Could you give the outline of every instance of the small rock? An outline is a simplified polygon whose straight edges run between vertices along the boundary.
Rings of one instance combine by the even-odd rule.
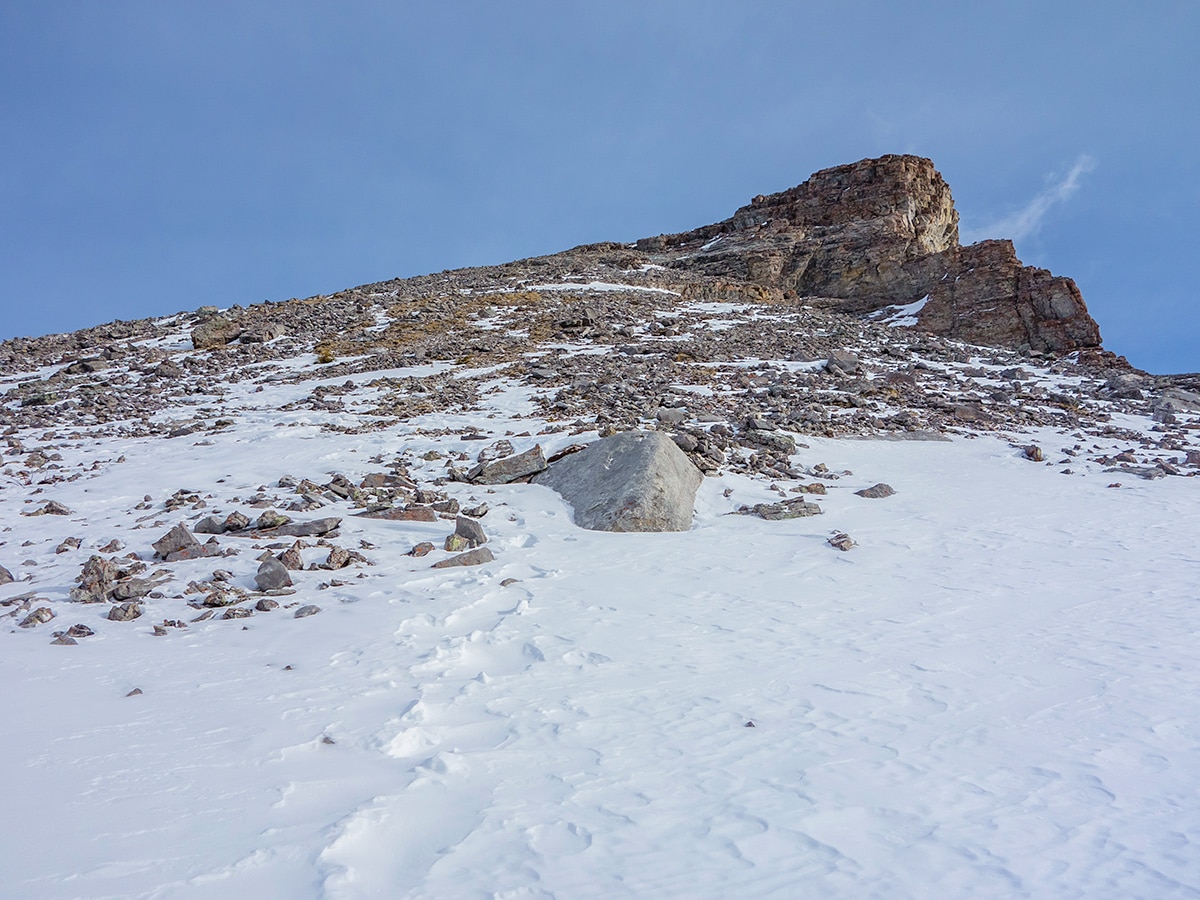
[[[857,545],[855,541],[847,534],[843,533],[837,533],[828,539],[829,545],[841,551],[848,551]]]
[[[866,498],[873,499],[885,498],[895,494],[895,490],[889,485],[885,483],[878,483],[870,487],[855,492],[856,495]]]
[[[131,697],[141,695],[144,693],[140,688],[134,688],[124,696]]]
[[[503,579],[500,583],[500,587],[506,587],[511,585],[520,581],[520,579],[510,577]]]
[[[226,521],[214,516],[209,516],[196,523],[194,527],[194,532],[200,534],[222,534],[228,531]]]
[[[456,533],[446,537],[443,549],[448,552],[459,552],[470,548],[472,544],[464,537]]]
[[[294,618],[301,618],[314,615],[320,612],[321,608],[315,605],[305,605],[296,610],[294,614]]]
[[[756,504],[751,507],[744,506],[735,512],[740,515],[753,515],[769,521],[777,521],[822,514],[824,510],[818,505],[799,498],[792,498],[778,503],[762,504]]]
[[[14,581],[14,577],[8,569],[0,565],[0,585],[11,583]]]
[[[279,556],[279,560],[285,568],[291,571],[302,571],[304,568],[304,563],[299,546],[299,541],[297,543],[285,551]]]
[[[61,542],[56,548],[56,554],[60,554],[74,550],[79,549],[81,542],[80,538],[68,537]]]
[[[662,407],[657,410],[656,415],[657,421],[665,425],[673,427],[678,426],[688,419],[688,413],[686,409],[680,408],[670,408]]]
[[[277,590],[281,588],[291,586],[293,583],[287,570],[279,560],[272,557],[262,562],[255,577],[255,584],[259,591]]]
[[[444,568],[480,565],[494,560],[494,556],[488,547],[483,546],[433,564],[433,568]]]
[[[67,630],[66,634],[71,637],[77,638],[86,637],[94,635],[94,631],[85,624],[80,623],[72,626]]]
[[[407,555],[415,557],[423,557],[435,549],[434,543],[426,541],[414,545]]]
[[[480,546],[489,541],[480,523],[473,519],[459,515],[456,520],[455,534],[465,539],[469,548]]]
[[[233,606],[226,609],[220,618],[226,620],[250,617],[253,615],[253,610],[240,606]]]
[[[77,645],[78,642],[73,638],[66,634],[60,634],[50,643],[53,645]]]
[[[479,484],[505,484],[537,474],[547,468],[547,462],[540,444],[523,453],[480,464],[470,471],[467,476],[469,481]]]
[[[111,607],[107,616],[109,620],[122,622],[134,620],[142,615],[142,607],[139,601],[133,600]]]
[[[48,607],[39,607],[32,612],[19,623],[19,627],[24,628],[30,628],[48,622],[55,617],[54,612]]]
[[[488,503],[482,503],[477,506],[463,509],[462,514],[469,517],[477,519],[481,518],[487,515],[489,508]]]
[[[339,527],[342,520],[340,517],[326,517],[306,522],[289,522],[276,528],[274,533],[278,536],[307,537],[317,537],[329,535]]]
[[[250,526],[250,520],[247,516],[240,512],[235,511],[226,517],[224,521],[225,532],[234,532],[243,530]]]
[[[260,599],[259,599],[255,605],[255,609],[261,612],[271,611],[279,607],[278,601],[265,597]]]
[[[269,530],[288,524],[292,521],[290,517],[284,515],[272,509],[268,509],[260,515],[255,524],[255,528],[261,530]]]
[[[438,520],[437,513],[429,506],[415,506],[397,507],[372,510],[356,514],[356,517],[394,521],[410,521],[433,522]]]
[[[58,515],[71,515],[73,511],[64,505],[56,501],[51,500],[46,502],[43,506],[32,512],[22,512],[21,514],[25,516]]]
[[[349,565],[352,559],[350,552],[343,548],[339,547],[334,547],[330,552],[323,567],[327,569],[338,569],[343,568]]]
[[[1031,461],[1038,462],[1044,461],[1044,455],[1042,449],[1036,445],[1030,445],[1023,448],[1023,453],[1025,458]]]
[[[175,526],[152,545],[158,557],[165,560],[169,558],[173,560],[191,558],[198,558],[204,555],[202,547],[185,525],[181,523]]]

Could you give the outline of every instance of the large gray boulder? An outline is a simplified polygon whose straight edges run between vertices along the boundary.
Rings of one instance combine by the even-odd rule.
[[[574,509],[575,523],[584,529],[619,532],[647,532],[686,531],[691,527],[696,492],[703,479],[702,474],[670,438],[664,433],[635,431],[619,433],[592,443],[583,450],[558,460],[532,481],[557,491]]]

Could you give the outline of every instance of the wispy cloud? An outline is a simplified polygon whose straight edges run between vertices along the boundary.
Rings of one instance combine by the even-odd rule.
[[[1055,206],[1069,199],[1079,188],[1083,176],[1094,170],[1096,163],[1089,155],[1084,154],[1079,156],[1066,175],[1058,178],[1051,176],[1051,183],[1018,211],[978,228],[963,229],[961,240],[966,244],[989,238],[1006,238],[1019,241],[1037,232],[1049,211]]]

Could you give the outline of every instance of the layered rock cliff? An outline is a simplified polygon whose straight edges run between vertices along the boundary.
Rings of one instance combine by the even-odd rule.
[[[804,183],[781,193],[756,197],[727,220],[688,232],[639,240],[636,246],[662,264],[707,275],[752,282],[846,312],[863,314],[926,301],[914,314],[919,329],[979,344],[1063,353],[1100,347],[1100,332],[1073,280],[1021,264],[1010,240],[985,241],[965,247],[959,244],[958,219],[949,187],[928,158],[891,155],[823,170]]]

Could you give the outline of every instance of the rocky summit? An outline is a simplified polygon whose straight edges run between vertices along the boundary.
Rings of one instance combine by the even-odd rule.
[[[910,304],[914,328],[982,345],[1064,352],[1099,349],[1101,336],[1074,281],[1020,263],[1010,240],[989,240],[963,247],[959,244],[958,218],[949,187],[928,158],[892,155],[822,170],[800,185],[780,193],[756,197],[727,220],[688,232],[640,240],[636,246],[667,266],[764,286],[790,300],[809,297],[822,306],[856,314],[889,315]]]

